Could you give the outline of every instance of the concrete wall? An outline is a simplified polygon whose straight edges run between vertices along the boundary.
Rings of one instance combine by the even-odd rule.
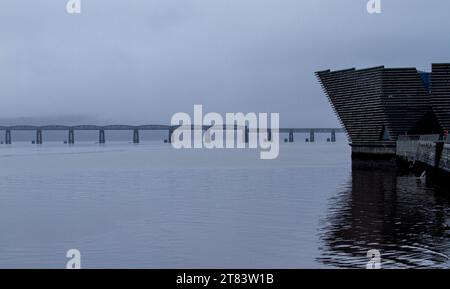
[[[443,169],[445,171],[450,172],[450,143],[445,143],[443,149],[440,160],[439,164],[439,168]]]
[[[351,145],[352,149],[352,154],[355,155],[371,155],[375,157],[378,156],[394,156],[395,158],[396,151],[395,144],[393,145]]]
[[[415,139],[409,139],[402,141],[398,141],[396,147],[396,155],[401,157],[405,160],[407,161],[414,162],[417,158],[418,151],[419,145],[419,138]]]
[[[436,143],[434,142],[423,141],[419,141],[418,146],[418,148],[416,160],[433,167],[435,166],[436,152]]]
[[[432,168],[437,168],[441,169],[446,172],[450,172],[450,143],[445,143],[433,141],[413,140],[399,140],[397,143],[396,153],[397,157],[398,157],[409,162],[419,162],[428,166]]]

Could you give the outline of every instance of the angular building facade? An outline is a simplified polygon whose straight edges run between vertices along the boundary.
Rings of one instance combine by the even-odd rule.
[[[446,131],[450,131],[450,63],[446,63],[442,64],[432,64],[432,71],[430,85],[430,90],[431,102],[432,108],[437,118],[442,129]]]
[[[441,134],[450,127],[450,64],[434,64],[432,73],[422,72],[414,68],[386,68],[382,66],[357,70],[353,68],[344,70],[334,71],[327,70],[315,72],[332,106],[347,134],[354,154],[377,154],[384,155],[395,154],[395,146],[398,135]]]

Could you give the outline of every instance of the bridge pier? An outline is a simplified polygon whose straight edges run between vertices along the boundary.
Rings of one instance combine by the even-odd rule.
[[[12,143],[11,134],[11,130],[7,129],[5,132],[5,144],[10,144]]]
[[[74,144],[75,142],[74,131],[73,129],[69,129],[68,142],[68,144]]]
[[[249,130],[248,126],[245,126],[244,131],[244,141],[246,144],[249,143]]]
[[[292,143],[294,142],[294,135],[293,131],[290,131],[289,134],[289,142]]]
[[[105,133],[104,129],[100,129],[99,132],[99,143],[101,144],[105,144]]]
[[[336,134],[335,130],[332,130],[331,133],[331,142],[336,142]]]
[[[313,130],[310,131],[310,136],[309,141],[311,142],[315,142],[315,134]]]
[[[43,140],[42,139],[42,131],[43,130],[40,129],[36,130],[36,144],[42,144]]]
[[[139,139],[139,131],[138,129],[134,129],[133,132],[133,143],[135,144],[139,144],[140,140]]]
[[[172,143],[172,139],[173,131],[175,131],[171,128],[170,127],[168,134],[168,143]]]
[[[207,129],[206,129],[204,133],[204,142],[207,143],[211,143],[211,130],[210,132],[211,127]]]

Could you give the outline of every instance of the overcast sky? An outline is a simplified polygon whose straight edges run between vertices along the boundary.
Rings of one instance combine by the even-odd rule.
[[[102,0],[81,0],[82,14],[70,15],[65,11],[66,0],[2,0],[0,4],[0,117],[28,117],[75,115],[116,122],[141,123],[169,123],[173,112],[184,111],[192,114],[193,104],[204,104],[204,112],[279,112],[282,126],[317,127],[337,126],[338,123],[314,75],[316,70],[383,65],[417,67],[428,71],[432,62],[450,62],[450,1],[438,0],[382,0],[382,15],[369,15],[366,10],[366,0]]]

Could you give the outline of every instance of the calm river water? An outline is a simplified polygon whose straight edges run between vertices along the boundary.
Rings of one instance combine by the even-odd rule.
[[[279,158],[275,160],[260,160],[258,150],[175,150],[169,145],[158,142],[136,145],[125,143],[108,143],[104,146],[82,142],[72,146],[55,143],[45,143],[41,146],[26,144],[0,145],[0,268],[65,268],[67,250],[74,248],[80,250],[83,268],[317,268],[348,267],[365,268],[367,261],[366,252],[371,249],[381,250],[383,267],[450,267],[450,193],[441,192],[414,176],[399,175],[395,170],[360,168],[352,165],[349,146],[342,141],[332,144],[327,142],[282,144]]]

